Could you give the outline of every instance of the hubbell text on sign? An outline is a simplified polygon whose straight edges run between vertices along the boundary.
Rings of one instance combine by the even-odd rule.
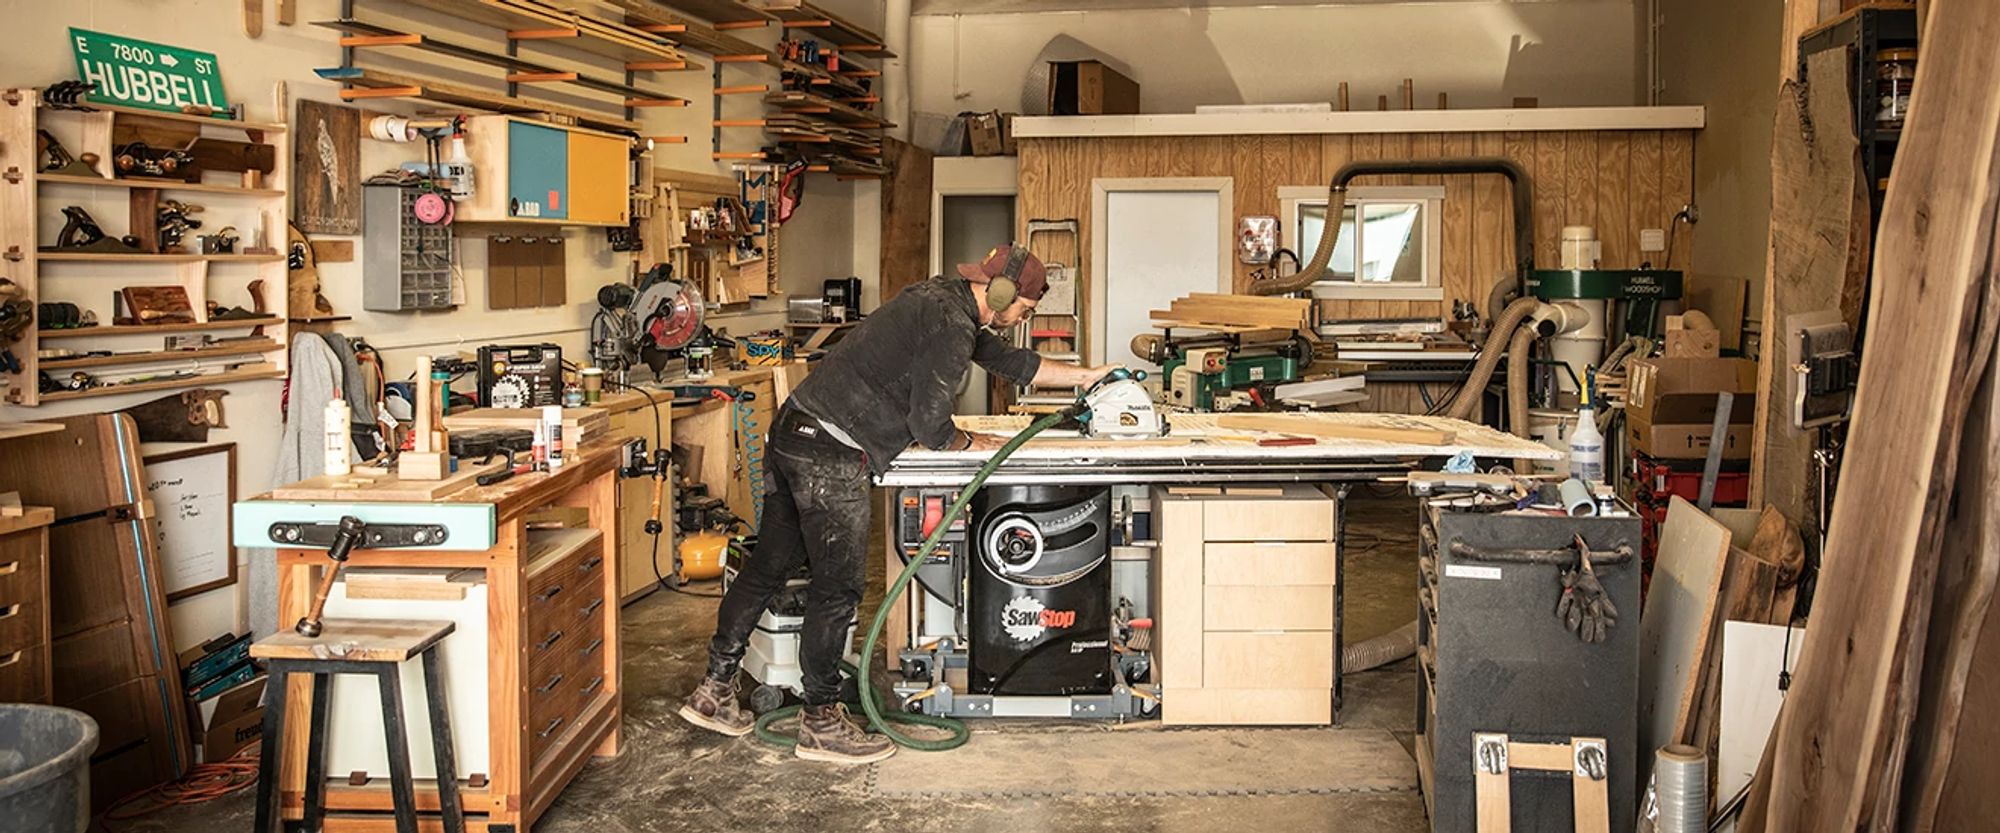
[[[69,30],[79,79],[98,85],[88,99],[95,102],[177,112],[194,105],[225,110],[229,105],[214,54],[73,28]]]

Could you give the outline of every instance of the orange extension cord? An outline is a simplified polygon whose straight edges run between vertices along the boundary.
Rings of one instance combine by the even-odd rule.
[[[120,799],[100,817],[105,830],[118,830],[115,823],[137,819],[173,806],[203,803],[224,797],[255,785],[259,775],[258,747],[253,745],[220,763],[197,765],[182,779],[153,787]]]

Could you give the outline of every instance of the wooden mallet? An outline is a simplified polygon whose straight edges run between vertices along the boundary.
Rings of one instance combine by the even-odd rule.
[[[308,638],[317,638],[323,631],[322,619],[326,602],[344,564],[348,559],[351,552],[362,540],[366,527],[363,521],[353,516],[343,516],[338,523],[334,538],[327,553],[333,564],[320,583],[308,613],[295,624],[295,632]]]

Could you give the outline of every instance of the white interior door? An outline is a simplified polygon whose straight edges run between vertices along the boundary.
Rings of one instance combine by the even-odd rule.
[[[1132,355],[1128,345],[1135,335],[1155,332],[1149,313],[1193,292],[1230,292],[1233,284],[1229,259],[1229,214],[1234,201],[1229,178],[1102,180],[1094,181],[1092,316],[1089,355],[1092,364],[1114,362],[1153,372],[1159,368]]]

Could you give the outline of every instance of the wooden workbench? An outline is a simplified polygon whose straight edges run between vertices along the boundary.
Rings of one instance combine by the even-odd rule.
[[[357,549],[348,566],[484,569],[489,596],[488,726],[453,726],[454,732],[488,732],[491,771],[463,774],[460,792],[469,831],[505,830],[525,833],[591,756],[608,757],[619,754],[622,687],[618,605],[601,602],[618,599],[621,543],[617,528],[619,442],[614,438],[585,443],[560,472],[522,474],[492,486],[467,488],[436,499],[432,507],[491,508],[494,545],[482,550],[422,549]],[[327,831],[378,831],[392,829],[390,791],[382,779],[356,788],[340,773],[326,783]],[[310,681],[301,679],[287,685],[288,702],[280,779],[284,818],[301,816]],[[582,511],[590,528],[603,532],[552,565],[538,561],[531,576],[527,529],[530,517],[561,506]],[[280,622],[292,623],[305,611],[327,560],[323,549],[277,549]],[[419,782],[417,796],[427,830],[437,824],[437,791]],[[342,510],[364,515],[372,507],[396,508],[401,505],[353,503]],[[552,581],[570,585],[570,593],[547,593]],[[542,686],[541,679],[568,671],[557,685]],[[238,505],[241,509],[272,498],[267,494]],[[486,783],[475,789],[468,778],[482,773]]]

